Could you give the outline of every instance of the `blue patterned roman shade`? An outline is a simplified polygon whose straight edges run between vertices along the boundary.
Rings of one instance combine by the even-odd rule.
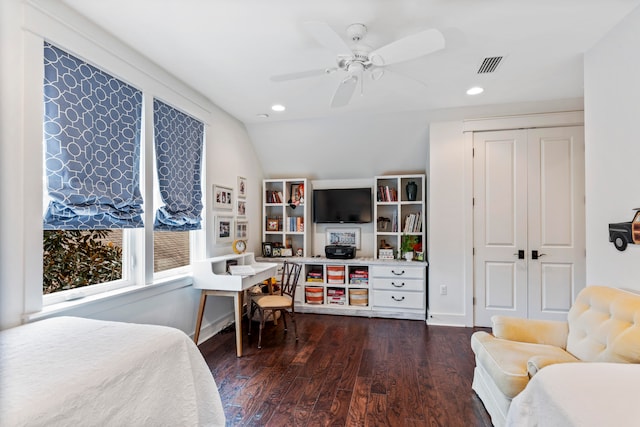
[[[48,193],[51,199],[44,218],[44,229],[99,229],[143,227],[141,215],[142,196],[139,189],[140,175],[139,169],[142,102],[142,92],[50,44],[44,43],[44,125],[45,165]]]
[[[201,187],[201,175],[204,127],[203,123],[154,98],[154,136],[156,155],[157,172],[161,197],[165,205],[159,208],[155,215],[154,230],[184,231],[201,229],[202,194]]]

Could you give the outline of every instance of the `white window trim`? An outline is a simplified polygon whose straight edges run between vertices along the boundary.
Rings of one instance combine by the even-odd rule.
[[[148,285],[132,285],[98,293],[79,299],[54,303],[43,307],[40,311],[32,313],[28,313],[23,316],[23,320],[27,322],[44,319],[48,317],[64,315],[89,315],[125,305],[178,289],[191,286],[193,282],[191,273],[178,276],[175,276],[169,279],[159,280],[152,284]]]

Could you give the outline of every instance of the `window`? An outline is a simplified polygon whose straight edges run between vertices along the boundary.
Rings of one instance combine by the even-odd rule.
[[[122,228],[142,227],[142,198],[139,187],[140,141],[142,118],[142,92],[52,45],[44,43],[44,124],[43,128],[45,172],[48,201],[43,222],[43,268],[43,294],[123,279]]]
[[[68,293],[75,288],[95,285],[86,295],[131,284],[138,275],[129,270],[129,266],[144,269],[145,256],[134,256],[135,239],[144,240],[141,233],[133,233],[126,229],[143,228],[140,165],[143,133],[142,118],[143,96],[141,91],[52,45],[44,43],[44,163],[46,196],[43,225],[43,294]],[[182,272],[189,266],[193,243],[190,235],[201,227],[202,195],[200,188],[204,131],[203,123],[162,102],[154,100],[154,151],[156,163],[154,174],[154,198],[144,205],[154,207],[155,219],[153,226],[154,272]],[[55,297],[49,294],[46,304],[63,300],[66,296]]]
[[[157,193],[159,197],[155,197],[154,246],[154,273],[181,267],[190,264],[190,246],[189,231],[201,228],[202,197],[201,178],[204,124],[173,107],[157,99],[153,100],[154,139],[155,159],[156,163],[155,174],[157,182]]]

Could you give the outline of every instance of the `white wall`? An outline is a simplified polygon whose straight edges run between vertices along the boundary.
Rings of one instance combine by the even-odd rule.
[[[390,114],[354,114],[324,119],[291,121],[255,125],[248,125],[248,131],[263,165],[264,172],[269,178],[292,177],[306,177],[310,179],[351,179],[372,178],[377,175],[407,173],[424,173],[428,162],[428,123],[423,112],[414,111]]]
[[[623,252],[617,251],[608,240],[608,223],[630,221],[633,213],[632,208],[640,208],[640,131],[637,126],[640,120],[640,8],[636,9],[590,50],[585,54],[585,130],[587,259],[587,285],[604,285],[640,290],[640,245],[631,245]]]
[[[244,125],[217,107],[210,101],[112,37],[63,7],[52,5],[45,1],[34,0],[34,5],[25,5],[19,0],[3,0],[0,4],[0,121],[1,152],[0,161],[2,213],[0,217],[0,329],[22,323],[24,314],[39,310],[42,306],[42,160],[42,48],[43,38],[100,67],[142,90],[146,95],[155,96],[206,122],[206,181],[203,190],[206,200],[204,216],[207,227],[213,224],[214,214],[210,203],[211,184],[215,183],[236,188],[238,175],[248,179],[248,217],[255,225],[250,228],[249,248],[260,249],[260,208],[262,169]],[[102,319],[151,323],[174,326],[188,333],[193,333],[199,293],[192,288],[188,278],[163,285],[152,285],[138,291],[96,302],[80,301],[80,305],[53,314],[78,315]],[[203,325],[209,328],[202,333],[204,339],[232,319],[233,307],[230,298],[210,298]],[[205,229],[201,234],[205,248],[202,252],[210,256],[231,252],[231,245],[215,246],[212,234]],[[147,207],[145,217],[146,222],[154,215]],[[143,189],[146,197],[150,192]]]
[[[466,293],[472,278],[467,277],[466,262],[470,238],[465,219],[471,208],[471,200],[465,199],[466,169],[471,157],[470,147],[466,147],[462,120],[456,121],[432,123],[430,129],[430,145],[431,155],[428,206],[428,215],[429,299],[429,323],[462,325],[471,323],[466,317],[470,314],[467,305]],[[447,295],[440,295],[440,286],[447,286]]]

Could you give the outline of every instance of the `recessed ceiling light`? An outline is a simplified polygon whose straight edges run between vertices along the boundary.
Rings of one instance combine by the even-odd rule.
[[[269,114],[263,113],[259,114],[257,114],[257,117],[260,118],[269,118]]]
[[[481,87],[472,87],[466,91],[467,95],[477,95],[483,92],[485,90]]]
[[[286,107],[280,104],[275,104],[270,108],[274,111],[279,112],[285,111]]]

